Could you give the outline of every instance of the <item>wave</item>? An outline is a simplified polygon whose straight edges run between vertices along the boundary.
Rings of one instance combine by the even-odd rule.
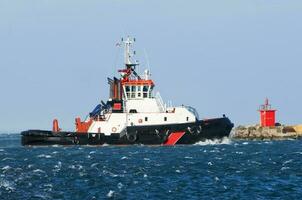
[[[0,182],[0,188],[2,188],[6,190],[7,191],[11,192],[15,190],[14,183],[11,182],[6,180],[1,179]]]
[[[206,145],[216,145],[227,144],[231,144],[232,142],[232,140],[228,137],[224,137],[221,139],[216,139],[210,140],[212,139],[207,139],[203,141],[200,141],[194,144],[195,145],[205,146]]]
[[[17,131],[12,132],[8,131],[0,131],[0,135],[18,135],[21,133]]]
[[[114,197],[115,191],[111,190],[107,193],[106,197],[107,196],[109,198],[110,198]]]

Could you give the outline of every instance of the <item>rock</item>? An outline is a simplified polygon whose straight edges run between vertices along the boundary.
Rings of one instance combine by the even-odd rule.
[[[292,138],[294,139],[302,137],[302,132],[297,132],[295,128],[291,126],[287,126],[281,125],[274,127],[262,127],[258,125],[252,125],[246,126],[240,125],[234,129],[232,136],[233,138],[242,139],[285,139]]]

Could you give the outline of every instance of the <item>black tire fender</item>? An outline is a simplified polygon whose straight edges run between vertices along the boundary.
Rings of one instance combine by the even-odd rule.
[[[127,140],[130,142],[135,142],[137,139],[137,135],[135,134],[127,134],[126,137],[127,135]]]
[[[74,144],[77,145],[80,143],[80,142],[77,136],[74,136],[73,141]]]
[[[202,130],[202,126],[200,124],[197,128],[197,133],[200,134]]]

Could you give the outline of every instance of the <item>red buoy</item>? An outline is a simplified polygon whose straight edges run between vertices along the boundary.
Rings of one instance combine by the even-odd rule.
[[[271,104],[270,106],[269,101],[266,97],[265,104],[263,105],[261,105],[259,110],[260,114],[260,125],[263,127],[274,127],[275,125],[275,116],[276,110],[271,108]]]

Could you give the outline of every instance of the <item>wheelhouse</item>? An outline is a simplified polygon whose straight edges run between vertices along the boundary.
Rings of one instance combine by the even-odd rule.
[[[123,92],[125,100],[136,99],[153,98],[153,94],[154,84],[152,80],[144,80],[140,79],[142,80],[130,80],[124,81],[122,82],[122,86],[124,93]]]

